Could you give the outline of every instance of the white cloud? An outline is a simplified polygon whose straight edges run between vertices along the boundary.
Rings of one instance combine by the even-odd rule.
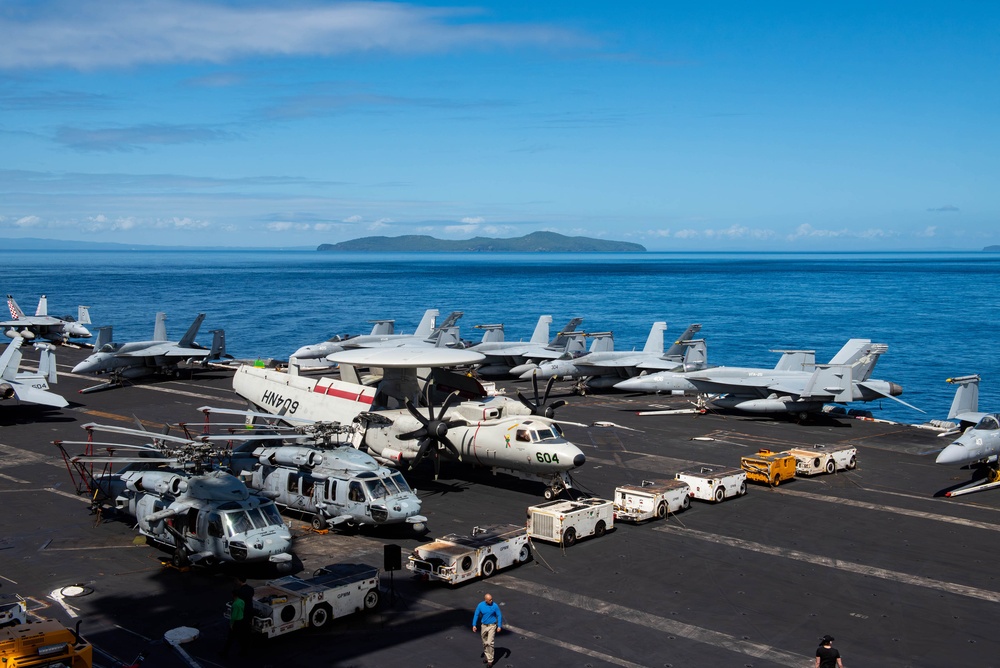
[[[343,223],[359,223],[363,220],[362,216],[358,215],[353,215],[343,219]]]
[[[468,234],[476,232],[478,229],[478,225],[472,224],[467,224],[463,225],[448,225],[443,228],[443,232],[447,234]]]
[[[17,219],[14,223],[15,226],[24,228],[41,226],[43,222],[38,216],[30,215]]]
[[[273,5],[260,3],[247,6],[185,0],[111,0],[81,3],[77,0],[56,0],[52,2],[26,2],[0,16],[0,69],[66,67],[84,70],[131,67],[136,65],[187,62],[221,63],[249,57],[328,56],[357,52],[424,53],[470,48],[542,46],[566,46],[587,43],[583,36],[561,28],[539,24],[498,23],[478,18],[471,9],[421,6],[390,2],[358,2]]]
[[[678,230],[674,235],[674,237],[680,239],[689,239],[698,238],[700,235],[699,230],[689,229]]]
[[[370,231],[377,231],[385,229],[390,227],[393,222],[393,220],[389,218],[381,218],[368,225],[367,228]]]
[[[916,233],[916,236],[921,237],[928,238],[936,236],[937,226],[928,226],[923,230]]]
[[[472,217],[463,217],[459,222],[470,225],[479,225],[485,222],[485,218],[478,216]]]

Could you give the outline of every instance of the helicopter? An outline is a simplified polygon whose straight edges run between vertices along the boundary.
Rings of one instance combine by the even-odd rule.
[[[256,435],[232,449],[229,468],[252,488],[274,499],[277,504],[290,510],[310,514],[312,527],[320,531],[332,524],[353,527],[363,525],[379,526],[404,522],[410,524],[417,533],[425,531],[427,518],[419,514],[421,501],[410,487],[400,471],[381,466],[371,455],[351,447],[350,437],[355,429],[335,423],[314,422],[300,418],[281,417],[293,426],[266,425],[266,429],[287,440],[306,439],[301,445],[260,445]],[[207,417],[212,413],[244,416],[247,420],[274,419],[274,415],[205,406],[200,409]]]
[[[53,441],[62,453],[79,493],[88,493],[93,501],[92,511],[98,512],[106,506],[135,518],[139,532],[150,540],[172,551],[171,563],[178,568],[193,563],[208,565],[223,563],[247,564],[268,561],[279,566],[291,564],[291,535],[272,500],[247,488],[242,480],[216,467],[216,463],[228,455],[226,450],[216,447],[209,436],[198,440],[118,426],[90,423],[82,425],[89,437],[86,441]],[[95,431],[143,438],[150,442],[140,445],[94,441]],[[65,446],[85,446],[85,454],[70,456]],[[104,471],[95,471],[95,464],[104,464]],[[105,449],[107,454],[96,454],[98,449]],[[120,464],[124,466],[116,471],[112,468]]]

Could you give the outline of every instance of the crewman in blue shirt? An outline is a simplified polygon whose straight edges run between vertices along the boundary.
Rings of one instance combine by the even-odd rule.
[[[492,595],[488,593],[484,595],[484,601],[479,603],[474,613],[472,624],[473,633],[477,631],[477,626],[481,626],[481,635],[487,668],[492,668],[494,660],[494,644],[495,634],[501,631],[503,622],[500,607],[494,603]]]

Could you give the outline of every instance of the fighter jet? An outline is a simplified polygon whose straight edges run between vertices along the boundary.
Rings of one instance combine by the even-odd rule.
[[[713,395],[712,404],[751,413],[791,413],[804,420],[808,413],[821,410],[825,403],[866,402],[886,397],[914,409],[919,409],[897,398],[904,391],[897,383],[869,379],[879,356],[888,350],[887,344],[873,344],[869,339],[850,339],[828,364],[816,365],[814,351],[796,350],[772,351],[784,353],[774,369],[727,367],[723,366],[683,373],[659,372],[626,380],[614,385],[618,389],[643,392],[674,391]]]
[[[37,337],[56,343],[64,343],[73,338],[90,338],[93,334],[83,325],[91,323],[88,306],[79,306],[76,320],[71,316],[55,317],[48,315],[47,299],[44,294],[40,298],[34,316],[29,316],[24,313],[12,296],[7,294],[7,303],[13,320],[0,322],[0,326],[11,339],[17,336],[30,340]]]
[[[704,368],[705,358],[704,341],[694,341],[689,338],[700,330],[701,324],[692,324],[668,351],[664,352],[663,333],[667,326],[665,321],[653,322],[643,350],[637,351],[593,350],[585,355],[577,357],[567,356],[540,364],[534,372],[541,378],[553,377],[565,380],[578,379],[588,388],[609,388],[625,379],[637,376],[647,369],[686,371]]]
[[[547,403],[551,384],[540,397],[537,390],[533,401],[520,394],[517,400],[500,397],[484,398],[482,388],[474,379],[443,371],[441,367],[479,363],[484,357],[471,351],[440,348],[397,348],[345,351],[331,356],[341,367],[341,379],[302,377],[296,374],[244,366],[238,368],[234,378],[234,390],[252,404],[270,413],[355,426],[354,445],[387,466],[411,468],[431,457],[437,474],[441,458],[481,466],[545,484],[546,499],[572,487],[568,472],[585,464],[585,455],[576,445],[566,440],[552,413],[562,402]],[[379,367],[385,373],[377,387],[358,383],[355,368],[359,366]],[[451,392],[438,408],[433,405],[434,389]],[[460,393],[472,398],[460,401]]]
[[[552,315],[542,315],[539,319],[531,339],[527,342],[511,342],[485,339],[480,343],[470,348],[485,356],[485,362],[476,370],[479,375],[485,377],[498,377],[506,375],[519,376],[537,367],[539,361],[555,359],[565,354],[581,355],[586,352],[586,342],[582,333],[575,332],[576,328],[584,319],[574,318],[549,342],[549,327],[552,321]],[[493,324],[489,327],[499,327]]]
[[[950,497],[1000,486],[1000,417],[1000,413],[990,413],[978,412],[978,384],[981,378],[977,375],[946,379],[948,383],[958,384],[948,417],[960,420],[958,431],[965,430],[959,437],[941,451],[935,460],[937,464],[956,466],[971,465],[984,470],[985,476],[944,494]],[[956,431],[949,431],[941,436],[953,436]]]
[[[198,315],[180,341],[168,341],[165,324],[166,314],[160,311],[156,316],[153,339],[146,341],[119,343],[111,342],[111,327],[100,327],[94,353],[73,368],[73,373],[88,374],[111,374],[111,380],[104,384],[80,390],[86,392],[122,385],[127,380],[154,374],[177,374],[180,361],[197,359],[205,362],[225,356],[224,330],[211,330],[214,335],[211,350],[197,344],[194,339],[205,316],[204,312]]]
[[[323,360],[328,355],[348,348],[381,345],[387,341],[400,342],[417,339],[422,341],[430,336],[435,326],[435,320],[439,313],[438,309],[428,309],[424,315],[413,335],[394,334],[394,320],[374,320],[370,334],[351,337],[334,337],[324,342],[301,347],[291,355],[292,364],[307,360]]]
[[[55,384],[57,380],[55,358],[52,345],[43,343],[36,343],[34,347],[40,351],[38,372],[18,372],[22,355],[20,348],[24,339],[18,335],[9,343],[0,358],[0,400],[15,398],[19,401],[61,408],[68,406],[67,400],[61,396],[49,391],[49,384]]]

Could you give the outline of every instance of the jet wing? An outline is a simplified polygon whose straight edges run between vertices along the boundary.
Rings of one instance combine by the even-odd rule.
[[[715,394],[748,394],[757,395],[772,388],[773,379],[762,377],[753,377],[716,379],[702,375],[697,376],[685,376],[685,378],[703,392]]]
[[[207,356],[210,352],[209,349],[180,347],[175,344],[165,344],[154,345],[140,350],[116,353],[116,357],[127,358],[170,357],[183,358]]]
[[[0,326],[7,327],[13,327],[24,326],[28,327],[39,326],[48,326],[63,325],[66,321],[61,319],[49,316],[28,316],[22,319],[0,322]]]
[[[328,355],[326,360],[339,364],[346,364],[363,367],[400,368],[444,367],[480,363],[485,359],[483,355],[469,350],[431,347],[397,347],[395,348],[383,348],[346,350]]]
[[[993,414],[986,412],[961,412],[953,417],[963,423],[968,423],[977,424],[982,418]]]
[[[69,402],[63,397],[55,393],[29,386],[22,383],[12,382],[11,386],[18,400],[32,403],[60,408],[68,406]]]

